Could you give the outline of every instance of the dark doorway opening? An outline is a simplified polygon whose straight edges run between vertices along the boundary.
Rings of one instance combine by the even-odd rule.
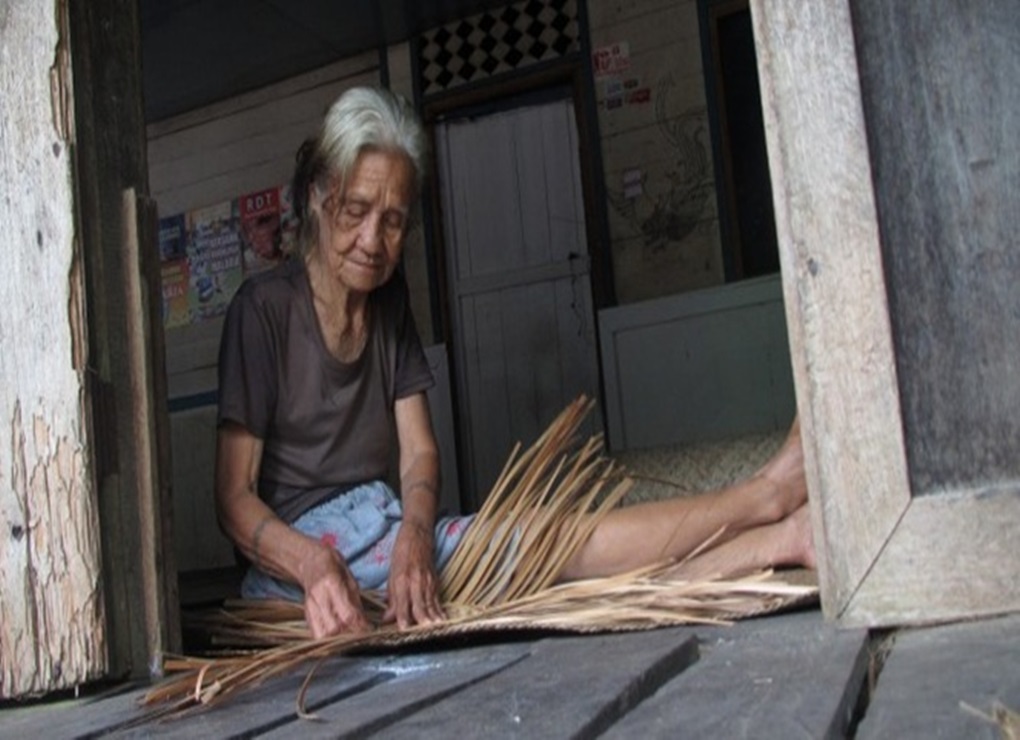
[[[751,17],[747,0],[699,0],[706,84],[713,147],[726,281],[734,281],[774,273],[779,270],[779,263],[770,178]]]

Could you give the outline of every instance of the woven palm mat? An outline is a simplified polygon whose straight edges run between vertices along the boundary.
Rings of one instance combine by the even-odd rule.
[[[781,446],[785,438],[785,432],[779,431],[744,435],[724,440],[680,443],[644,449],[620,451],[614,454],[614,458],[635,480],[635,485],[623,503],[628,504],[685,495],[695,495],[699,492],[714,490],[747,478],[763,466]]]
[[[818,593],[813,574],[807,571],[763,572],[737,579],[688,582],[667,580],[660,571],[565,584],[546,589],[514,602],[464,614],[448,607],[448,621],[402,631],[388,624],[371,633],[310,640],[300,605],[284,602],[234,602],[217,614],[206,615],[204,625],[219,641],[248,646],[247,652],[234,649],[211,657],[165,658],[164,668],[174,676],[145,694],[146,712],[131,724],[180,717],[225,701],[243,690],[305,667],[308,675],[295,698],[298,716],[307,717],[304,695],[321,660],[337,656],[438,644],[453,638],[471,636],[473,644],[511,632],[591,633],[633,631],[692,624],[727,624],[735,620],[770,614],[815,602]],[[380,604],[369,601],[369,617],[381,615]],[[267,647],[251,649],[261,643]]]
[[[621,576],[559,585],[515,602],[487,609],[450,608],[446,621],[402,630],[393,625],[379,623],[383,604],[371,593],[363,595],[367,615],[377,628],[371,633],[338,638],[333,653],[348,653],[427,643],[467,634],[498,639],[499,633],[536,630],[577,634],[634,631],[693,624],[724,624],[816,604],[819,597],[815,572],[795,569],[776,572],[762,571],[740,578],[697,581],[670,580],[657,574]],[[223,608],[199,611],[185,615],[185,627],[206,637],[211,651],[219,655],[244,654],[258,648],[313,642],[306,626],[302,605],[283,601],[234,599],[226,602]]]

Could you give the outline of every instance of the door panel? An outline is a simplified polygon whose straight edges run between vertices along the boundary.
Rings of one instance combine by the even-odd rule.
[[[597,396],[598,372],[576,127],[571,100],[561,100],[473,118],[444,122],[437,127],[437,146],[443,199],[452,312],[465,482],[476,503],[484,498],[516,440],[529,445],[565,404],[582,392]]]

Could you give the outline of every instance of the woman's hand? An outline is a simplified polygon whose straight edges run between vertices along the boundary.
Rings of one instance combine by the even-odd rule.
[[[300,533],[280,519],[257,495],[257,482],[263,447],[262,441],[240,425],[228,422],[220,426],[217,436],[216,493],[217,515],[223,530],[255,566],[273,576],[300,585],[304,591],[306,620],[314,637],[319,638],[346,632],[365,632],[372,628],[362,612],[358,586],[340,555],[334,550]]]
[[[433,550],[433,533],[428,528],[406,521],[401,524],[392,553],[388,589],[388,606],[383,616],[383,622],[395,621],[400,629],[406,629],[416,624],[430,624],[445,618],[438,597],[439,581],[434,567]]]
[[[338,552],[328,547],[319,547],[315,555],[304,562],[301,568],[301,585],[305,593],[304,605],[306,621],[316,639],[347,632],[362,633],[370,631],[372,627],[366,618],[362,609],[358,585]]]
[[[439,583],[434,564],[434,532],[439,482],[439,454],[432,431],[426,396],[423,392],[399,400],[394,404],[400,450],[401,492],[403,516],[391,558],[388,586],[388,605],[383,621],[396,621],[399,629],[406,629],[416,624],[427,624],[442,620],[444,616],[438,597]]]

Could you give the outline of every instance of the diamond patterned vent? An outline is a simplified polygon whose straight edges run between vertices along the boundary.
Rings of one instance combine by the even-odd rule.
[[[420,54],[423,94],[427,96],[467,83],[489,78],[543,61],[558,58],[579,49],[577,13],[577,0],[528,0],[439,27],[423,35]]]

